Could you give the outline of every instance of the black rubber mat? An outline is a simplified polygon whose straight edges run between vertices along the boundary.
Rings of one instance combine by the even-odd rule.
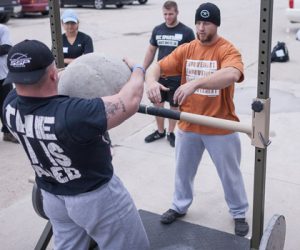
[[[178,220],[169,225],[164,225],[159,222],[160,215],[143,210],[139,210],[140,215],[144,225],[151,245],[151,249],[156,250],[250,250],[250,240],[246,238],[223,232],[205,227],[190,223]]]

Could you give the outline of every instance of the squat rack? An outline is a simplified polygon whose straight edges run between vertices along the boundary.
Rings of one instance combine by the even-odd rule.
[[[264,217],[265,195],[266,168],[267,152],[267,147],[270,143],[269,138],[270,110],[270,99],[269,95],[270,89],[270,72],[272,32],[273,6],[273,0],[261,0],[260,13],[259,46],[258,65],[257,88],[257,97],[253,100],[252,107],[253,112],[252,117],[252,125],[241,131],[250,135],[252,144],[255,148],[254,184],[253,201],[252,230],[252,236],[250,240],[250,250],[257,250],[274,249],[279,250],[283,249],[285,234],[285,220],[283,216],[279,215],[275,215],[270,222],[268,227],[264,235]],[[49,0],[49,10],[53,53],[54,55],[58,69],[64,67],[63,59],[59,1],[53,0]],[[141,105],[138,112],[142,113],[180,120],[185,120],[188,114],[162,109],[158,109]],[[35,249],[46,249],[52,235],[52,229],[49,220],[37,244]],[[44,218],[47,218],[43,212],[41,200],[39,198],[40,192],[36,186],[33,187],[33,206],[38,215]]]

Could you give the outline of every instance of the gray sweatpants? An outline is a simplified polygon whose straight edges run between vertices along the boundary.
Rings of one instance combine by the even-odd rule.
[[[108,183],[93,191],[73,196],[54,195],[42,190],[44,210],[52,225],[54,237],[54,249],[59,250],[84,250],[88,249],[90,238],[91,236],[96,242],[101,250],[143,250],[149,249],[149,242],[144,228],[136,208],[129,194],[118,177],[114,175]]]
[[[193,200],[193,185],[195,176],[204,151],[206,149],[216,167],[219,176],[221,180],[227,204],[228,204],[229,210],[233,218],[244,218],[245,214],[248,209],[248,203],[243,180],[240,169],[241,149],[239,136],[236,132],[228,135],[205,135],[189,132],[185,132],[179,129],[178,129],[176,138],[175,151],[176,162],[175,185],[175,190],[173,198],[172,209],[180,213],[186,213]]]

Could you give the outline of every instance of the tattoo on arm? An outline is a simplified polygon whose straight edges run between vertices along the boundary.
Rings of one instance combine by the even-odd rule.
[[[117,112],[115,111],[120,110],[123,112],[126,112],[126,108],[124,103],[119,97],[119,102],[114,103],[112,102],[106,102],[104,103],[105,105],[106,116],[107,118],[108,119],[113,116],[116,115]]]

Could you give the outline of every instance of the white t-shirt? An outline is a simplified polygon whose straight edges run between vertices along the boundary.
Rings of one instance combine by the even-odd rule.
[[[12,45],[10,38],[9,31],[6,25],[0,24],[0,45],[6,44],[8,45]],[[4,56],[0,56],[0,80],[5,79],[7,75],[8,71],[7,64],[7,55],[2,55]]]
[[[296,40],[299,40],[300,42],[300,30],[299,28],[296,34]]]

